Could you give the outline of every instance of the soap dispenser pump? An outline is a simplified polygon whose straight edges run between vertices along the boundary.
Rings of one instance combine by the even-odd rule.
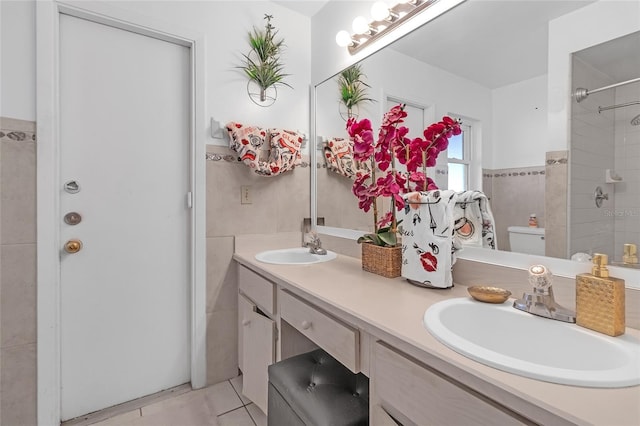
[[[592,259],[592,272],[576,275],[576,324],[612,336],[619,336],[625,332],[625,285],[624,280],[610,276],[607,266],[608,258],[606,254],[595,253]]]

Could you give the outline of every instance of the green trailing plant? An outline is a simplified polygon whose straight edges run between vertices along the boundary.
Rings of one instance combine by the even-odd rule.
[[[349,111],[361,102],[369,101],[373,102],[374,100],[368,97],[367,90],[370,86],[362,80],[364,76],[360,64],[355,64],[341,72],[340,76],[338,78],[338,84],[340,92],[341,101]]]
[[[258,29],[254,27],[252,31],[248,33],[251,50],[249,54],[243,55],[244,59],[244,63],[241,67],[249,79],[257,83],[261,89],[261,101],[264,101],[264,91],[270,87],[279,84],[292,87],[282,80],[290,74],[284,73],[284,66],[281,61],[280,54],[284,47],[284,39],[276,39],[277,31],[271,23],[272,15],[265,14],[266,25],[264,29]]]

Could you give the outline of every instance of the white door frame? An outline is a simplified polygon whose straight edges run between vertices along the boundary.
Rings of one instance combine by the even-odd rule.
[[[201,34],[101,3],[68,2],[48,0],[36,2],[37,70],[37,321],[37,416],[39,425],[56,425],[60,423],[60,402],[60,252],[61,244],[58,219],[60,191],[59,150],[59,15],[63,13],[189,47],[191,52],[191,74],[190,93],[191,97],[190,142],[191,156],[190,179],[192,198],[190,240],[191,254],[190,276],[191,382],[193,388],[205,387],[206,381],[206,206],[205,146],[206,136],[205,103],[205,37]]]

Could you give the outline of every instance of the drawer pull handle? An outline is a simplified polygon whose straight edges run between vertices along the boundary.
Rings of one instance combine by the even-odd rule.
[[[312,324],[311,323],[311,322],[304,320],[301,324],[302,329],[306,330],[310,328]]]
[[[242,325],[244,326],[248,326],[249,325],[251,321],[249,319],[245,319],[242,321]]]

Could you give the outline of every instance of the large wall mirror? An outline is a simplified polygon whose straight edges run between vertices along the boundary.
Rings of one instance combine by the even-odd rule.
[[[326,161],[325,152],[328,143],[337,138],[347,138],[344,121],[349,113],[370,119],[377,130],[384,112],[397,103],[406,103],[409,114],[407,127],[418,132],[445,114],[462,119],[464,132],[463,151],[441,153],[437,166],[429,172],[441,188],[463,185],[467,189],[480,189],[489,196],[496,223],[498,251],[515,252],[521,249],[511,246],[509,228],[527,226],[530,215],[535,214],[544,237],[541,251],[529,254],[564,259],[577,258],[597,252],[607,253],[614,262],[621,261],[624,243],[640,244],[640,118],[633,118],[640,115],[640,81],[595,93],[577,104],[569,91],[581,87],[591,90],[640,77],[640,30],[594,44],[590,48],[568,53],[568,69],[573,75],[565,93],[572,116],[562,118],[571,143],[556,147],[549,135],[554,106],[553,91],[549,82],[550,52],[555,46],[548,27],[550,21],[577,13],[595,3],[586,1],[523,2],[519,1],[478,1],[470,0],[359,62],[366,88],[367,100],[348,112],[341,103],[337,74],[317,85],[315,90],[316,190],[316,211],[328,227],[370,232],[373,218],[358,209],[356,200],[351,191],[352,180]],[[597,208],[595,192],[598,186],[608,198]],[[635,286],[640,284],[639,271],[627,271]],[[616,25],[605,18],[601,25]],[[491,257],[500,253],[480,255]]]

